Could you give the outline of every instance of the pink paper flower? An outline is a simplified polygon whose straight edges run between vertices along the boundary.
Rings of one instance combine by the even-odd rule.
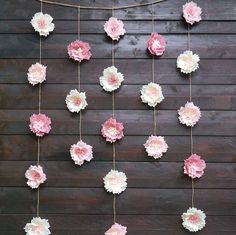
[[[123,133],[123,128],[124,130],[123,124],[116,121],[116,119],[110,118],[103,124],[102,125],[102,129],[101,131],[104,138],[106,138],[106,142],[107,141],[112,143],[120,139],[124,136]]]
[[[119,40],[120,36],[125,34],[126,31],[125,31],[123,22],[114,17],[111,17],[104,25],[104,29],[108,36],[112,38],[112,40]]]
[[[32,65],[31,65],[29,69],[28,68],[28,72],[27,74],[29,83],[33,85],[33,86],[39,83],[41,83],[46,80],[46,69],[47,67],[39,63],[37,63]]]
[[[68,52],[69,57],[74,60],[77,61],[81,62],[83,60],[89,60],[92,55],[90,51],[90,47],[89,43],[78,40],[77,40],[73,42],[72,42],[67,46]]]
[[[161,158],[163,155],[163,153],[167,152],[168,146],[166,142],[165,141],[164,137],[160,136],[155,136],[151,135],[148,139],[144,145],[145,148],[147,153],[149,154],[147,155],[155,158],[153,159]]]
[[[199,210],[196,208],[192,207],[187,210],[188,211],[182,214],[182,218],[183,222],[182,223],[183,227],[191,232],[196,232],[201,230],[205,227],[206,223],[205,221],[206,217],[205,213],[203,211]]]
[[[155,32],[153,32],[149,38],[147,43],[147,47],[150,53],[153,55],[159,56],[163,54],[165,50],[165,46],[166,46],[165,40],[163,36]]]
[[[117,223],[114,223],[111,227],[110,229],[105,232],[105,235],[125,235],[127,232],[127,227],[121,225]]]
[[[202,11],[200,7],[199,6],[198,7],[196,3],[191,1],[192,2],[189,2],[184,5],[183,6],[183,17],[185,18],[186,22],[192,25],[193,23],[198,22],[201,20],[201,15]]]
[[[46,181],[46,176],[43,171],[43,169],[42,167],[38,165],[39,166],[33,166],[31,165],[27,171],[25,173],[25,177],[28,179],[27,184],[27,185],[33,189],[36,188],[38,188],[40,184],[44,183],[45,179]]]
[[[201,116],[201,112],[199,108],[192,103],[194,102],[187,102],[184,107],[181,107],[178,111],[179,117],[179,121],[187,126],[189,126],[193,127],[199,120]]]
[[[50,227],[49,223],[47,219],[41,219],[40,217],[36,217],[32,219],[30,223],[27,223],[24,229],[26,233],[26,235],[50,235],[51,233],[49,229]]]
[[[89,162],[93,157],[93,147],[87,144],[81,140],[76,144],[72,145],[70,149],[71,158],[74,160],[75,164],[82,166],[81,165],[85,162],[83,161],[87,161]]]
[[[30,118],[30,124],[29,126],[31,131],[37,135],[35,136],[40,136],[40,137],[44,135],[45,134],[49,133],[51,129],[51,119],[45,115],[40,113],[38,114],[33,114]]]
[[[206,168],[206,164],[204,160],[199,156],[196,154],[192,154],[189,158],[184,161],[184,174],[186,174],[190,177],[194,179],[195,178],[201,178],[204,173],[204,169]]]

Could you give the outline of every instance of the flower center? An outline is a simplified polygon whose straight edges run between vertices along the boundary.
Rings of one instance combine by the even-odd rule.
[[[188,219],[190,222],[195,224],[200,222],[200,220],[198,216],[194,214],[192,215],[190,215]]]
[[[112,127],[111,126],[108,130],[109,134],[112,134],[110,135],[114,136],[118,133],[117,132],[116,128]]]
[[[39,174],[37,171],[34,171],[32,174],[33,178],[36,180],[41,178],[40,172]]]
[[[81,157],[83,157],[86,153],[86,149],[78,147],[78,148],[75,149],[75,154]]]
[[[44,122],[40,121],[36,121],[33,125],[35,129],[39,130],[43,129],[44,125]]]
[[[153,44],[153,48],[160,48],[161,46],[160,42],[158,40],[154,40]]]
[[[117,83],[117,76],[115,75],[111,75],[108,79],[108,84],[111,85],[116,85]]]
[[[44,19],[39,19],[37,22],[39,29],[42,29],[46,28],[46,23]]]
[[[112,177],[109,179],[109,183],[114,186],[120,184],[120,179],[117,177]]]
[[[82,102],[80,98],[76,97],[73,102],[75,105],[79,106]]]
[[[79,47],[76,51],[76,53],[78,57],[82,57],[83,55],[83,49]]]

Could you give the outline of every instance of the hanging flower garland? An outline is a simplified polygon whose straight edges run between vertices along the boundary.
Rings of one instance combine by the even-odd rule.
[[[40,166],[40,147],[41,139],[44,135],[49,133],[51,129],[51,119],[44,114],[41,113],[41,85],[46,79],[46,66],[42,65],[41,60],[42,55],[41,44],[41,36],[47,37],[49,33],[53,31],[55,27],[53,23],[52,24],[53,18],[47,14],[43,14],[42,9],[42,0],[41,3],[41,11],[35,14],[31,20],[31,24],[40,37],[39,44],[40,49],[39,62],[36,63],[30,66],[28,70],[27,77],[30,84],[34,86],[37,85],[39,86],[38,91],[38,114],[31,115],[29,127],[32,133],[36,135],[38,139],[37,146],[37,165],[32,165],[26,170],[25,175],[27,182],[28,186],[33,189],[37,189],[37,200],[36,213],[37,217],[33,218],[29,224],[28,222],[24,228],[26,235],[47,235],[51,234],[49,229],[50,227],[49,223],[47,219],[41,219],[39,216],[39,207],[40,203],[39,190],[39,186],[46,181],[47,177],[43,170],[42,166]]]
[[[191,83],[192,78],[191,74],[199,68],[199,64],[200,59],[198,55],[193,53],[190,49],[190,39],[189,24],[193,25],[192,24],[201,20],[201,8],[197,6],[197,4],[193,2],[187,2],[183,7],[183,16],[185,20],[188,24],[188,50],[178,56],[177,61],[177,68],[179,68],[182,73],[189,74],[190,100],[190,101],[186,103],[184,107],[181,107],[178,111],[179,118],[180,123],[190,127],[191,156],[184,161],[184,174],[188,175],[192,180],[192,201],[191,206],[186,212],[182,214],[182,223],[183,227],[191,232],[196,232],[202,230],[205,226],[206,222],[205,221],[206,216],[204,212],[194,207],[194,179],[202,177],[204,173],[204,170],[206,167],[205,161],[199,156],[193,153],[193,140],[192,129],[197,123],[200,120],[201,114],[199,107],[195,106],[192,100],[192,94]]]

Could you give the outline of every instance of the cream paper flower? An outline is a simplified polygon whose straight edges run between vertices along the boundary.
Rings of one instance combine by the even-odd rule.
[[[40,217],[36,217],[32,219],[30,223],[27,223],[24,229],[26,233],[26,235],[50,235],[51,233],[49,229],[50,227],[49,223],[47,219],[41,219]]]

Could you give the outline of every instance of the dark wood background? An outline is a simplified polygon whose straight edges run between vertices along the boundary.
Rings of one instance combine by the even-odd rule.
[[[142,85],[151,81],[151,58],[146,51],[146,41],[152,29],[151,20],[151,6],[116,11],[115,15],[124,20],[127,33],[119,42],[115,50],[116,65],[125,76],[125,82],[116,94],[116,117],[125,124],[125,136],[117,145],[117,166],[128,175],[128,189],[117,200],[117,221],[128,226],[128,235],[180,235],[189,233],[182,228],[180,215],[190,207],[191,195],[191,180],[183,174],[182,167],[184,159],[190,155],[189,130],[178,123],[176,110],[188,100],[189,92],[188,79],[176,70],[176,57],[187,48],[187,28],[181,17],[182,9],[185,0],[168,0],[155,6],[155,11],[158,16],[154,29],[165,36],[167,43],[167,50],[163,57],[155,61],[157,81],[162,85],[165,99],[159,107],[157,116],[158,134],[165,135],[170,149],[159,162],[147,157],[143,145],[153,127],[152,110],[140,102],[139,91]],[[101,235],[112,225],[112,195],[106,193],[103,187],[102,177],[111,169],[112,149],[100,135],[100,126],[111,114],[111,96],[103,91],[97,82],[104,68],[111,65],[111,42],[106,36],[103,30],[103,24],[111,15],[110,11],[81,10],[81,38],[90,43],[92,47],[93,59],[81,66],[82,89],[87,92],[89,106],[83,113],[83,139],[94,146],[94,161],[79,168],[70,160],[69,147],[78,140],[78,115],[72,115],[67,111],[64,100],[69,90],[76,87],[77,75],[77,64],[67,58],[66,45],[77,38],[77,10],[44,4],[44,11],[52,15],[55,20],[56,30],[42,42],[43,63],[48,66],[47,79],[42,91],[42,110],[53,119],[52,132],[42,140],[42,151],[41,158],[48,180],[41,188],[40,207],[41,216],[50,219],[52,235]],[[195,0],[203,9],[203,20],[191,29],[191,38],[192,50],[201,56],[200,68],[193,76],[192,94],[194,103],[200,106],[203,114],[200,122],[194,129],[194,150],[207,161],[207,169],[204,177],[196,182],[195,206],[207,213],[207,227],[198,234],[207,235],[236,234],[236,140],[235,136],[236,130],[236,63],[236,0]],[[37,156],[37,141],[28,128],[29,115],[37,111],[38,103],[37,88],[28,84],[26,76],[28,67],[37,61],[39,56],[39,38],[32,28],[29,22],[35,12],[39,12],[40,4],[33,0],[1,0],[0,15],[0,135],[0,235],[24,235],[23,227],[36,213],[36,191],[29,189],[26,185],[24,174],[29,165],[35,163]],[[111,1],[107,0],[63,0],[67,2],[88,5],[124,5],[146,1],[122,0]]]

